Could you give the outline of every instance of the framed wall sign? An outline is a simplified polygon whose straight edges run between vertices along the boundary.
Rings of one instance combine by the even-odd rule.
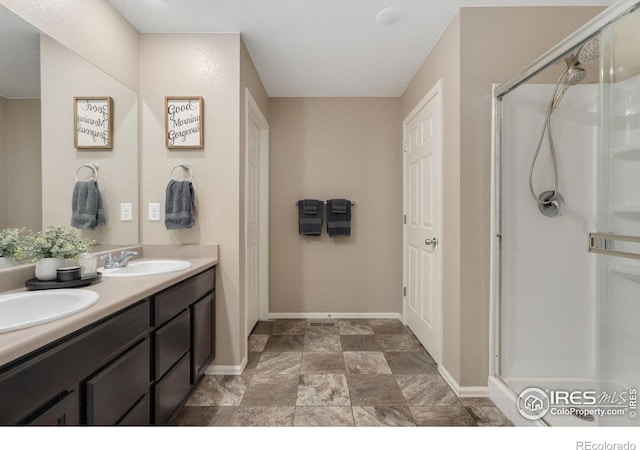
[[[113,149],[113,101],[111,97],[74,97],[74,147],[78,149]]]
[[[200,149],[204,147],[203,125],[204,115],[203,97],[165,97],[165,137],[166,147],[170,149]]]

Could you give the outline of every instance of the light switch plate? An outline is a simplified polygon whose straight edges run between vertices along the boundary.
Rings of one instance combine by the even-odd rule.
[[[132,221],[132,203],[121,203],[120,206],[120,211],[121,221]]]
[[[160,204],[158,203],[149,203],[148,208],[148,220],[151,221],[160,221]]]

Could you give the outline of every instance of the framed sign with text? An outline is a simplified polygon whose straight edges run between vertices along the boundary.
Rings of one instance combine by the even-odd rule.
[[[165,97],[165,139],[166,147],[170,149],[200,149],[204,147],[203,125],[204,115],[203,97],[183,97]]]
[[[113,149],[113,101],[111,97],[74,97],[74,147],[77,149]]]

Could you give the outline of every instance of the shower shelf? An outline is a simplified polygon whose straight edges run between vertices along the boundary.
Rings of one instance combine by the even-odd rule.
[[[640,265],[631,265],[615,263],[610,263],[609,266],[610,271],[619,275],[633,282],[640,283]]]
[[[615,158],[626,160],[635,161],[640,161],[640,144],[629,144],[624,146],[616,147],[611,148],[611,155]]]

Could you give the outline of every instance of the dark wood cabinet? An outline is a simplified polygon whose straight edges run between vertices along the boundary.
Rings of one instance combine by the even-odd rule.
[[[212,292],[191,306],[190,311],[191,314],[192,346],[191,358],[192,356],[191,383],[195,385],[204,374],[204,372],[209,363],[215,358],[215,307],[214,294]]]
[[[154,321],[157,329],[154,333],[155,355],[155,424],[167,424],[178,410],[206,368],[205,364],[211,361],[214,355],[215,329],[214,270],[202,273],[155,296]]]
[[[78,395],[76,391],[64,392],[60,397],[54,400],[53,404],[47,407],[28,423],[29,425],[46,426],[64,426],[79,425],[78,408]]]
[[[146,394],[150,387],[150,342],[149,337],[145,339],[90,378],[84,382],[86,393],[86,423],[90,425],[116,425],[129,410],[133,408],[142,397]]]
[[[129,425],[134,426],[168,423],[204,373],[207,365],[215,356],[215,269],[211,268],[46,346],[0,368],[0,425]]]

